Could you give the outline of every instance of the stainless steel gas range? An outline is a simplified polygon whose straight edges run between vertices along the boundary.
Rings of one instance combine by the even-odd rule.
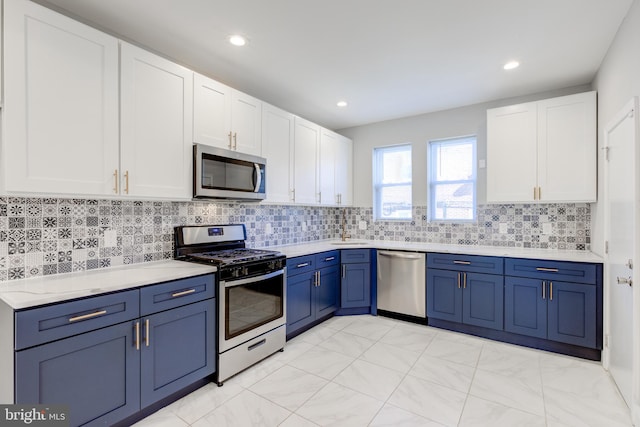
[[[193,262],[213,264],[218,267],[218,284],[216,297],[218,306],[218,351],[217,382],[219,386],[227,379],[272,354],[284,348],[286,337],[286,257],[279,252],[246,248],[246,230],[243,224],[224,225],[183,226],[175,228],[175,259]]]

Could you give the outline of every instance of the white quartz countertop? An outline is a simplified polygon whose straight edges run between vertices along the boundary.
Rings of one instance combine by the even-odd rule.
[[[603,258],[593,252],[587,251],[540,249],[481,246],[454,245],[450,244],[420,243],[372,240],[348,240],[344,242],[337,240],[330,240],[316,242],[270,247],[268,249],[280,251],[289,258],[332,250],[343,249],[374,248],[372,249],[400,250],[420,252],[433,252],[476,255],[549,260],[597,263],[603,263]]]
[[[48,276],[32,278],[0,283],[0,299],[14,309],[24,309],[46,304],[121,290],[174,280],[216,272],[216,267],[180,261],[166,260],[145,263]]]

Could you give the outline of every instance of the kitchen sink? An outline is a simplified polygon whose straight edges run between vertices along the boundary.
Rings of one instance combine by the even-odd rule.
[[[346,245],[366,245],[367,243],[368,242],[360,241],[342,241],[338,242],[333,242],[330,244],[335,245],[341,246]]]

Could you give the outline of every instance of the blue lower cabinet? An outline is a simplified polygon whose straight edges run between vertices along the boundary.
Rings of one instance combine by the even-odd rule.
[[[140,410],[140,353],[133,344],[135,340],[135,322],[127,322],[16,352],[16,403],[35,404],[63,404],[69,406],[69,421],[71,426],[86,425],[110,425],[135,413]]]
[[[460,282],[460,273],[455,271],[432,269],[427,269],[427,317],[428,317],[460,323],[462,322],[462,286]]]
[[[341,307],[346,308],[369,307],[371,304],[371,268],[370,263],[364,263],[342,264],[341,281]]]
[[[318,271],[319,281],[316,288],[316,319],[335,312],[339,308],[340,300],[340,279],[338,266],[331,267],[323,268]]]
[[[548,339],[591,348],[596,347],[596,287],[592,285],[554,281],[549,284],[549,298],[547,302],[548,320]]]
[[[287,277],[287,309],[286,313],[287,319],[287,334],[294,332],[315,321],[315,272],[299,274]]]
[[[141,384],[141,407],[143,408],[215,372],[215,342],[216,330],[215,299],[208,299],[199,302],[155,314],[142,319]]]
[[[504,280],[502,276],[490,274],[472,273],[461,273],[463,284],[463,302],[462,319],[463,323],[483,327],[500,330],[503,329]]]
[[[527,278],[505,277],[505,330],[514,333],[541,338],[547,338],[547,308],[546,295],[542,295],[546,290],[545,285],[542,280]]]

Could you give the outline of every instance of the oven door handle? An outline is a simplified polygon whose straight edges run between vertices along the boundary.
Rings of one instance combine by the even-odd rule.
[[[245,285],[247,284],[269,279],[280,275],[284,275],[284,270],[279,270],[265,275],[255,276],[250,278],[244,279],[235,280],[227,281],[220,281],[221,285],[225,288],[230,288],[232,287]]]

